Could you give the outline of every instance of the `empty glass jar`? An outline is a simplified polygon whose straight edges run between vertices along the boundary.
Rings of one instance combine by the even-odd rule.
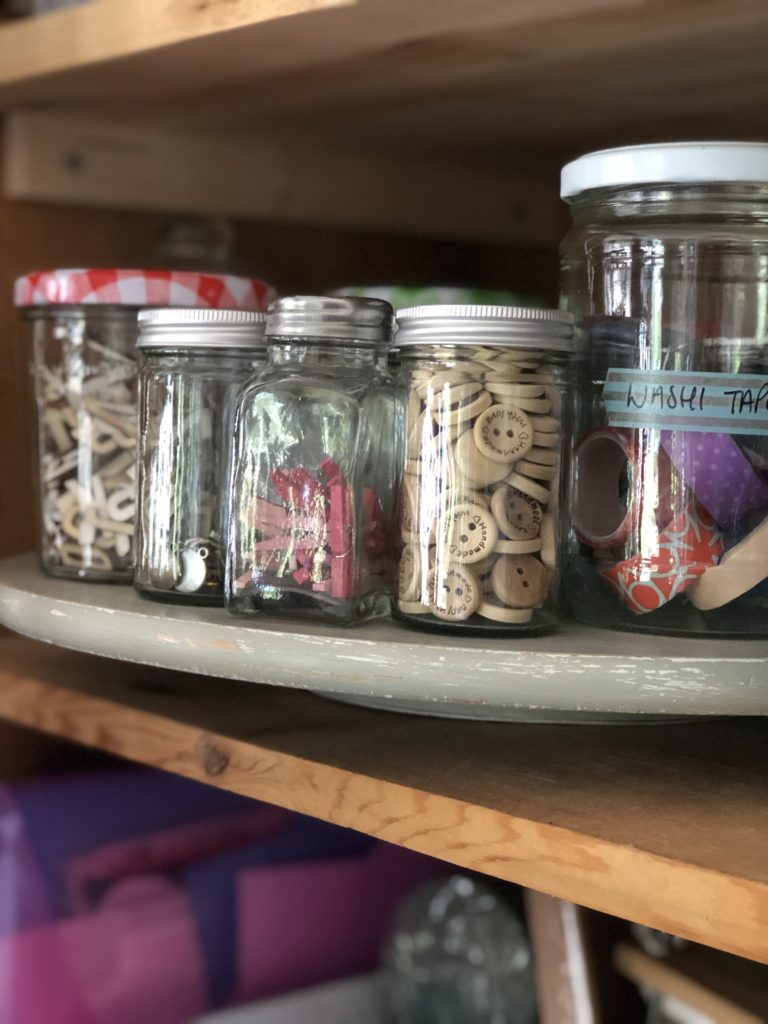
[[[576,435],[571,547],[567,590],[574,615],[593,625],[662,632],[733,636],[768,635],[768,146],[755,144],[689,143],[634,147],[591,154],[564,167],[561,192],[571,206],[574,224],[562,247],[563,303],[579,317],[589,339]]]
[[[220,310],[147,310],[139,314],[140,332],[138,346],[140,354],[139,509],[135,587],[146,596],[190,603],[223,603],[225,513],[228,465],[235,396],[243,382],[265,361],[264,313]]]
[[[245,386],[238,400],[234,438],[226,587],[227,605],[232,612],[248,615],[258,612],[309,617],[350,624],[387,610],[392,568],[391,528],[396,491],[399,404],[386,361],[391,338],[392,308],[384,301],[360,298],[295,297],[276,301],[267,317],[268,368]]]
[[[573,343],[572,315],[554,310],[491,306],[448,306],[417,306],[398,312],[396,342],[407,399],[406,450],[400,504],[400,559],[395,614],[411,624],[433,628],[481,632],[550,631],[558,622],[561,451],[564,434],[564,373]]]

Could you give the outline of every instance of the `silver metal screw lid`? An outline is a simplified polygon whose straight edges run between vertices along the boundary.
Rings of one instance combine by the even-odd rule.
[[[397,313],[396,348],[404,348],[413,345],[491,345],[532,349],[571,351],[574,346],[574,316],[569,312],[553,309],[486,305],[422,305],[401,310]]]
[[[371,344],[387,344],[391,343],[393,312],[392,307],[385,301],[373,298],[347,297],[293,296],[276,300],[268,309],[266,334],[269,340],[278,337],[293,338],[297,337],[327,341],[356,342]]]
[[[254,349],[265,348],[265,336],[266,314],[259,312],[204,308],[153,308],[140,311],[138,315],[139,333],[137,348],[205,348]]]

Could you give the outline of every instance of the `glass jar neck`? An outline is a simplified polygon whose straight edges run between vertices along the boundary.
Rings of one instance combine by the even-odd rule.
[[[710,222],[717,221],[768,224],[768,184],[740,183],[718,184],[689,184],[651,185],[596,189],[585,192],[571,202],[571,212],[574,223],[579,226],[594,223],[605,225],[635,220],[650,221]]]
[[[385,370],[387,366],[388,346],[353,342],[318,340],[303,338],[287,339],[271,340],[268,351],[268,362],[270,366],[284,368],[295,366],[324,369],[330,369],[353,372]]]

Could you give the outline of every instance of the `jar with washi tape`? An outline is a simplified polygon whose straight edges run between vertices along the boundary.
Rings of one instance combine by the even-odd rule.
[[[224,550],[230,443],[235,399],[242,384],[266,363],[265,314],[252,311],[168,308],[144,310],[139,315],[139,425],[137,547],[134,585],[142,595],[173,602],[223,604]]]
[[[401,433],[401,404],[387,363],[392,331],[392,308],[385,301],[364,298],[296,296],[275,301],[267,316],[268,367],[246,383],[239,396],[235,419],[225,591],[228,610],[241,616],[264,614],[352,625],[388,611],[394,566],[393,527],[399,465],[397,446]]]
[[[566,590],[574,616],[593,625],[664,633],[730,637],[768,636],[768,270],[768,144],[701,142],[639,146],[589,154],[567,165],[562,172],[562,194],[571,207],[574,225],[562,246],[562,303],[574,313],[587,338],[586,371],[574,434],[570,551]]]
[[[554,310],[484,305],[427,305],[399,311],[395,344],[407,401],[399,525],[400,560],[394,603],[394,615],[411,625],[440,630],[510,633],[551,631],[558,623],[559,548],[562,447],[568,410],[566,386],[574,336],[572,315]]]
[[[29,274],[15,282],[15,300],[29,329],[37,413],[37,453],[40,512],[40,552],[43,569],[53,576],[92,581],[130,582],[133,576],[136,492],[137,395],[137,314],[142,307],[190,307],[206,309],[262,310],[272,298],[272,289],[262,281],[226,275],[160,270],[62,269]]]

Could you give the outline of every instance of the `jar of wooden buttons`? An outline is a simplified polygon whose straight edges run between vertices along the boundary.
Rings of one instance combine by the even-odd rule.
[[[144,596],[177,602],[223,604],[224,550],[228,464],[235,397],[242,383],[265,363],[264,313],[244,311],[183,309],[151,309],[139,313],[140,372],[137,553],[134,585]]]
[[[733,143],[683,143],[639,146],[588,154],[562,169],[562,194],[571,207],[574,226],[562,245],[563,304],[576,314],[588,338],[585,381],[575,434],[571,550],[566,591],[575,617],[596,626],[662,633],[744,637],[768,635],[768,145]]]
[[[136,478],[137,365],[135,348],[138,330],[137,313],[144,305],[209,307],[223,304],[237,308],[263,309],[274,293],[262,282],[228,276],[169,271],[61,269],[30,274],[16,281],[15,301],[29,327],[33,352],[32,366],[38,415],[37,445],[41,528],[40,552],[43,568],[53,576],[93,581],[130,582],[133,576]]]
[[[573,344],[573,317],[557,310],[495,306],[447,305],[406,308],[397,314],[396,348],[407,393],[406,447],[399,507],[399,572],[393,613],[409,624],[434,629],[510,634],[552,631],[558,623],[559,546],[559,508],[567,371]]]
[[[228,609],[241,616],[259,613],[323,620],[350,625],[388,611],[393,566],[392,527],[397,491],[401,405],[386,361],[391,342],[392,308],[378,299],[300,296],[276,300],[267,314],[268,367],[261,375],[247,383],[240,395],[236,414],[231,482],[231,499],[225,592]]]

